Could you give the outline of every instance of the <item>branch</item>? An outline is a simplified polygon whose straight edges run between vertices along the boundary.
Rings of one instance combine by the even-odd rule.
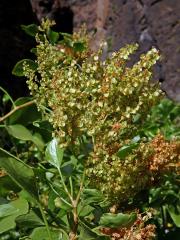
[[[0,118],[0,122],[4,121],[6,119],[14,113],[19,110],[25,107],[29,106],[33,104],[35,104],[35,100],[34,100],[27,102],[21,105],[17,106],[12,110],[8,113],[2,117]]]

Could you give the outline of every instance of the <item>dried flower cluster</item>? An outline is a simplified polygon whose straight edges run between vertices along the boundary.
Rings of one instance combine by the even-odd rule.
[[[169,142],[165,140],[163,136],[159,134],[154,138],[150,144],[150,146],[153,150],[153,153],[149,160],[150,164],[150,171],[154,172],[158,174],[163,174],[164,171],[168,171],[170,168],[174,167],[175,170],[177,168],[176,172],[177,170],[178,172],[178,163],[180,160],[180,142],[176,141],[173,141]]]
[[[120,159],[117,155],[118,150],[125,143],[129,143],[136,134],[149,113],[150,108],[158,102],[163,95],[157,84],[149,83],[153,66],[159,58],[159,53],[154,47],[148,52],[140,57],[139,61],[131,67],[126,66],[130,54],[134,53],[138,48],[137,44],[128,45],[117,52],[114,52],[111,57],[102,62],[101,58],[103,50],[103,44],[97,52],[90,52],[89,39],[84,33],[84,31],[74,34],[70,40],[71,44],[65,42],[54,45],[49,43],[46,34],[47,29],[49,26],[46,21],[40,29],[40,34],[36,36],[37,42],[37,71],[33,70],[26,65],[24,70],[28,79],[27,82],[32,95],[37,99],[38,108],[42,110],[53,125],[54,129],[54,133],[59,139],[62,147],[76,145],[84,133],[88,134],[92,139],[94,149],[90,155],[87,162],[87,173],[93,185],[98,188],[108,197],[116,201],[120,202],[132,197],[138,192],[143,189],[152,177],[152,172],[156,172],[160,169],[169,164],[178,157],[173,154],[176,148],[176,144],[165,143],[161,137],[158,137],[150,143],[140,143],[138,147],[131,152],[124,160]]]
[[[129,228],[102,228],[101,231],[104,234],[110,236],[112,240],[151,240],[155,238],[155,225],[151,224],[145,225],[145,223],[148,219],[149,218],[148,215],[143,216],[140,214],[138,214],[138,217],[134,224]]]

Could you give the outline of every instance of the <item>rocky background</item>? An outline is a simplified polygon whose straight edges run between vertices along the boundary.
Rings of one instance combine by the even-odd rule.
[[[99,42],[104,38],[108,41],[111,51],[116,50],[128,43],[138,42],[140,45],[139,53],[146,51],[153,46],[161,50],[162,60],[156,67],[155,72],[155,79],[162,82],[162,88],[170,98],[180,102],[180,82],[179,78],[180,68],[180,0],[0,0],[0,7],[0,85],[9,90],[13,96],[17,97],[22,96],[28,93],[24,79],[17,79],[11,75],[11,71],[15,63],[22,58],[32,57],[29,52],[35,41],[24,34],[20,27],[21,24],[39,23],[44,16],[56,20],[56,30],[71,33],[79,28],[85,22],[89,31],[97,31],[93,41],[93,47],[96,48]]]

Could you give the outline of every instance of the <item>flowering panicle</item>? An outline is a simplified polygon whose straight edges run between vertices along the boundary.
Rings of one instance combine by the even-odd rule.
[[[108,197],[120,202],[132,197],[139,191],[144,188],[157,171],[170,163],[170,159],[176,162],[177,157],[173,155],[176,145],[165,143],[162,139],[158,137],[149,143],[142,143],[135,149],[123,160],[118,157],[117,153],[124,143],[129,143],[141,127],[147,116],[151,107],[158,103],[163,94],[159,88],[158,83],[150,83],[152,72],[152,67],[160,57],[158,51],[154,48],[141,56],[139,61],[130,68],[126,64],[130,55],[134,53],[138,48],[137,44],[128,45],[118,51],[113,53],[111,57],[102,62],[101,58],[103,49],[103,44],[97,52],[92,52],[89,46],[90,38],[85,34],[84,30],[71,36],[65,36],[63,41],[56,44],[51,44],[46,35],[48,28],[48,24],[43,21],[40,34],[36,36],[37,42],[37,70],[32,70],[25,64],[24,70],[28,79],[27,82],[32,95],[37,99],[38,108],[43,111],[47,118],[53,124],[55,136],[59,138],[61,147],[66,147],[77,144],[77,139],[82,137],[84,133],[88,134],[92,139],[94,149],[90,155],[87,162],[87,171],[91,184],[97,187]],[[158,147],[158,141],[162,144]]]

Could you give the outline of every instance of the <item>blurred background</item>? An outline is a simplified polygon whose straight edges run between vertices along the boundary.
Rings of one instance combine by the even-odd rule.
[[[93,48],[96,49],[100,41],[104,39],[108,42],[109,50],[112,51],[117,50],[126,44],[135,42],[139,43],[140,47],[138,54],[148,50],[153,46],[157,47],[161,51],[162,59],[157,65],[155,69],[154,80],[162,82],[162,88],[166,93],[168,97],[176,101],[180,101],[180,81],[179,79],[180,67],[180,0],[0,0],[0,85],[10,92],[14,98],[18,97],[28,95],[28,92],[24,78],[17,78],[11,74],[12,69],[16,62],[24,58],[32,58],[31,54],[29,50],[35,45],[34,39],[26,35],[21,29],[21,25],[26,25],[34,23],[39,24],[44,16],[56,21],[55,31],[58,31],[71,33],[79,29],[82,24],[86,23],[87,29],[96,33],[93,39]]]

